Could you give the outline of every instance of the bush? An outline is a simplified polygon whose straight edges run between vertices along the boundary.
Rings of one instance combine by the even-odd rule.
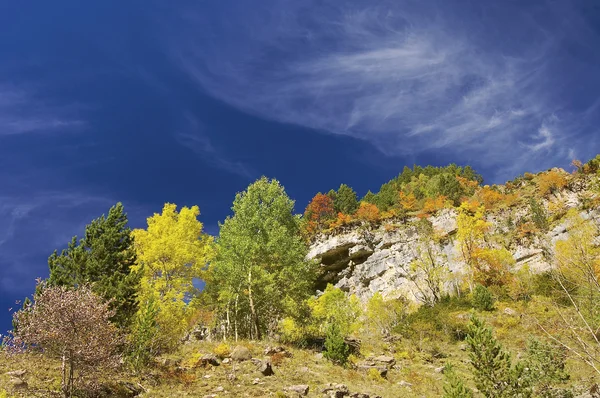
[[[214,354],[219,357],[222,358],[228,357],[230,354],[230,346],[225,343],[221,343],[215,347],[213,351]]]
[[[350,349],[344,340],[344,336],[341,334],[339,326],[335,323],[331,323],[328,327],[324,344],[325,348],[324,357],[337,364],[344,365],[347,363],[350,353]]]
[[[104,302],[101,297],[95,294],[87,284],[74,289],[69,289],[63,286],[50,287],[40,283],[34,303],[14,314],[14,319],[16,326],[11,344],[14,349],[33,347],[42,349],[44,354],[50,357],[61,358],[63,362],[62,390],[66,398],[74,394],[75,370],[79,372],[79,379],[85,373],[91,374],[106,367],[118,365],[118,349],[123,342],[115,325],[109,321],[116,311],[109,309],[109,304]]]
[[[139,310],[134,320],[131,332],[129,336],[129,345],[127,355],[128,362],[134,370],[138,371],[149,363],[158,353],[158,345],[156,341],[158,333],[158,328],[156,320],[158,309],[154,300],[152,298],[141,304]]]
[[[492,311],[494,308],[494,299],[492,295],[489,290],[485,286],[477,285],[473,292],[473,297],[472,301],[474,308],[485,311]]]

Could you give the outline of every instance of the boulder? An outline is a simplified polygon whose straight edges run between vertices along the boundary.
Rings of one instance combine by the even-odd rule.
[[[220,364],[219,359],[213,354],[206,354],[202,356],[200,360],[200,364],[205,367],[210,365],[213,366],[219,366]]]
[[[286,388],[285,387],[285,391],[293,392],[296,393],[301,396],[305,396],[308,394],[309,390],[309,386],[307,385],[294,385]]]
[[[271,356],[277,354],[290,358],[292,357],[292,354],[283,347],[281,346],[267,346],[264,351],[264,355]]]
[[[329,383],[326,387],[321,390],[321,392],[331,398],[342,398],[348,396],[350,394],[349,390],[347,386],[343,384],[333,383]]]
[[[387,377],[387,374],[389,369],[385,366],[375,364],[371,362],[364,362],[357,364],[358,371],[359,370],[367,372],[371,369],[376,369],[382,378],[383,377]]]
[[[381,356],[372,357],[371,360],[377,363],[378,363],[391,367],[395,365],[396,361],[394,357],[390,356],[381,355]]]
[[[511,316],[516,316],[517,314],[517,312],[511,308],[508,307],[504,309],[504,314]]]
[[[237,361],[243,361],[250,360],[252,357],[251,353],[249,349],[243,346],[242,346],[237,345],[233,350],[230,355],[230,358]]]
[[[11,377],[9,381],[10,384],[13,390],[24,390],[28,388],[28,383],[20,378],[17,378]]]

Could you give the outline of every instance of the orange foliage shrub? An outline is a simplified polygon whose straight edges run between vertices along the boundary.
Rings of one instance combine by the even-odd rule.
[[[479,185],[478,181],[471,180],[464,177],[458,176],[456,176],[456,179],[465,192],[469,194],[473,193],[477,188]]]
[[[354,216],[359,220],[369,222],[376,222],[380,220],[380,215],[379,210],[376,205],[369,203],[365,202],[361,202],[359,208]]]
[[[337,218],[331,223],[330,227],[334,229],[350,224],[353,220],[352,216],[341,213],[343,212],[338,212]]]
[[[521,239],[534,235],[539,232],[539,230],[533,222],[529,221],[526,222],[521,224],[517,227],[517,236],[520,240]]]
[[[509,207],[513,205],[517,202],[518,198],[518,194],[505,194],[498,191],[488,186],[485,186],[479,190],[476,195],[477,199],[483,204],[486,210],[490,210],[502,205]]]
[[[443,209],[447,207],[448,203],[447,196],[441,195],[435,198],[427,198],[424,203],[421,212],[418,216],[420,218],[425,218],[436,213],[438,211]]]
[[[563,174],[553,170],[542,174],[538,178],[538,187],[542,196],[546,196],[548,194],[560,189],[564,188],[567,184],[567,179]]]
[[[481,202],[487,210],[492,209],[502,202],[503,198],[503,194],[493,189],[486,185],[478,191],[476,196]]]

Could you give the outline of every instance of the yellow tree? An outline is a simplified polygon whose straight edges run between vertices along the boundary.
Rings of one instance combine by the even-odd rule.
[[[485,207],[476,201],[464,201],[458,209],[457,224],[457,238],[462,258],[467,266],[467,271],[470,275],[468,280],[470,291],[473,287],[474,271],[475,271],[484,242],[485,233],[490,229],[491,224],[485,220]]]
[[[183,207],[178,214],[176,205],[166,203],[161,214],[155,214],[147,220],[148,226],[146,230],[136,229],[133,233],[138,262],[132,269],[142,273],[138,296],[140,316],[149,302],[155,307],[156,315],[155,321],[158,331],[156,344],[163,349],[173,348],[184,334],[188,324],[188,314],[186,302],[194,292],[193,279],[199,277],[203,268],[213,255],[213,238],[202,232],[203,226],[197,219],[200,213],[198,206]]]
[[[556,243],[555,257],[556,267],[554,274],[565,295],[573,306],[572,310],[564,310],[557,306],[560,321],[558,326],[544,329],[548,335],[600,374],[600,339],[598,333],[600,329],[600,308],[598,304],[600,296],[600,247],[598,247],[598,235],[600,231],[594,223],[581,217],[576,209],[572,209],[567,213],[568,239]]]

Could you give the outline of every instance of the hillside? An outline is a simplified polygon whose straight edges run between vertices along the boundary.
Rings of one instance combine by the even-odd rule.
[[[131,231],[131,247],[122,208],[112,209],[108,216],[93,221],[81,243],[75,239],[65,252],[50,257],[51,278],[42,289],[90,282],[90,313],[99,308],[94,325],[74,314],[72,321],[85,326],[77,338],[87,342],[79,348],[93,352],[96,338],[111,329],[123,337],[95,364],[73,355],[76,368],[73,396],[208,397],[401,397],[595,397],[599,390],[600,346],[596,331],[600,329],[600,156],[585,164],[574,162],[574,172],[557,169],[522,176],[503,185],[487,186],[470,167],[407,168],[396,178],[359,200],[349,186],[315,196],[300,219],[292,214],[293,203],[276,181],[261,179],[235,198],[232,216],[225,221],[216,240],[203,234],[196,207],[178,210],[171,204],[149,219],[148,229]],[[33,321],[44,298],[38,295],[34,306],[25,308],[17,318],[16,339],[6,341],[0,356],[0,396],[60,396],[64,382],[61,358],[74,342],[59,339],[73,330]],[[108,258],[132,272],[96,280]],[[58,290],[62,313],[69,314],[69,290]],[[201,293],[191,289],[192,278],[204,278],[207,287]],[[116,254],[107,253],[107,241],[123,244]],[[107,230],[121,235],[117,240],[102,236]],[[62,347],[59,355],[51,355],[57,344]],[[119,228],[104,228],[112,219]],[[67,278],[80,271],[77,283]]]

